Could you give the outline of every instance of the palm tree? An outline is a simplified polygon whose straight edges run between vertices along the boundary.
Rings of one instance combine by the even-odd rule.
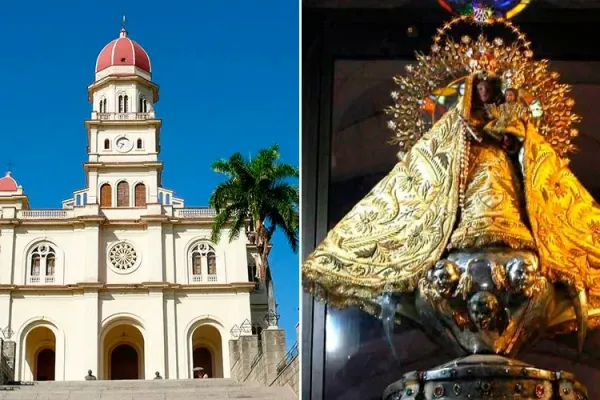
[[[299,218],[298,210],[299,200],[299,188],[289,182],[290,178],[299,178],[298,168],[289,164],[277,162],[280,157],[279,146],[276,144],[268,148],[260,150],[255,158],[247,160],[239,153],[235,153],[227,160],[223,159],[215,161],[212,165],[213,170],[225,175],[229,178],[217,186],[210,197],[210,206],[216,210],[217,214],[212,226],[211,238],[215,244],[219,242],[221,233],[226,226],[230,226],[229,237],[230,242],[238,238],[241,231],[246,228],[252,231],[258,252],[254,257],[256,262],[256,277],[261,283],[265,281],[272,235],[278,227],[286,237],[292,250],[297,253]]]

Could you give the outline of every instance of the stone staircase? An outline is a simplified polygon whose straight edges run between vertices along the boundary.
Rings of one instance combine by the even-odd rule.
[[[6,386],[0,386],[0,400],[164,400],[171,400],[206,399],[210,400],[233,399],[290,400],[299,398],[290,387],[267,387],[244,383],[240,383],[230,379],[210,379],[200,380],[171,380],[93,381],[37,382]]]

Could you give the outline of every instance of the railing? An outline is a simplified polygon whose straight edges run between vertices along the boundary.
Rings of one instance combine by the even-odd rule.
[[[43,276],[45,277],[37,276],[30,276],[29,279],[29,283],[32,284],[38,284],[42,282],[42,279],[44,283],[54,283],[55,281],[55,276],[51,275],[53,276]]]
[[[68,218],[69,214],[68,210],[58,209],[48,209],[44,210],[24,210],[19,212],[18,217],[22,219],[61,219]]]
[[[287,353],[283,360],[280,361],[277,366],[277,374],[280,374],[286,367],[292,363],[294,359],[298,356],[298,343],[297,341]]]
[[[155,112],[141,113],[98,113],[94,112],[92,115],[92,119],[103,120],[146,120],[155,119]]]
[[[186,208],[173,210],[175,211],[175,217],[182,218],[199,218],[212,217],[216,216],[216,212],[213,208],[204,207],[202,208]]]
[[[192,283],[217,283],[218,281],[218,276],[216,275],[192,275]]]

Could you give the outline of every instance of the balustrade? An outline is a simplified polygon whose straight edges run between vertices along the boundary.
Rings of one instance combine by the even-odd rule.
[[[216,216],[216,211],[211,208],[206,207],[202,208],[191,208],[175,209],[175,216],[181,218],[195,218],[212,217]]]
[[[146,120],[155,119],[155,112],[139,113],[113,113],[115,112],[107,113],[102,113],[94,112],[91,119],[96,120]]]

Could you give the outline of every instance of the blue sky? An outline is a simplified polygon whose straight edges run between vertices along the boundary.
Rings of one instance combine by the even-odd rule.
[[[298,2],[291,0],[262,0],[258,8],[253,1],[162,1],[128,2],[113,0],[98,2],[75,0],[56,2],[29,0],[3,3],[0,19],[2,95],[0,99],[0,170],[6,170],[9,161],[15,178],[24,188],[34,208],[60,208],[62,200],[70,197],[73,190],[85,187],[82,164],[86,159],[86,132],[82,121],[90,116],[91,106],[87,100],[87,85],[93,82],[96,57],[105,44],[118,37],[122,15],[126,13],[129,36],[143,46],[150,55],[154,80],[160,87],[160,99],[156,106],[157,115],[163,119],[160,157],[164,162],[163,184],[185,200],[187,206],[206,206],[212,189],[222,178],[209,168],[213,160],[227,157],[238,150],[245,155],[256,153],[258,149],[279,143],[283,162],[299,165],[298,142]],[[298,302],[298,256],[290,251],[283,237],[276,234],[271,260],[282,325],[286,330],[288,347],[295,341],[295,325],[299,319]]]

